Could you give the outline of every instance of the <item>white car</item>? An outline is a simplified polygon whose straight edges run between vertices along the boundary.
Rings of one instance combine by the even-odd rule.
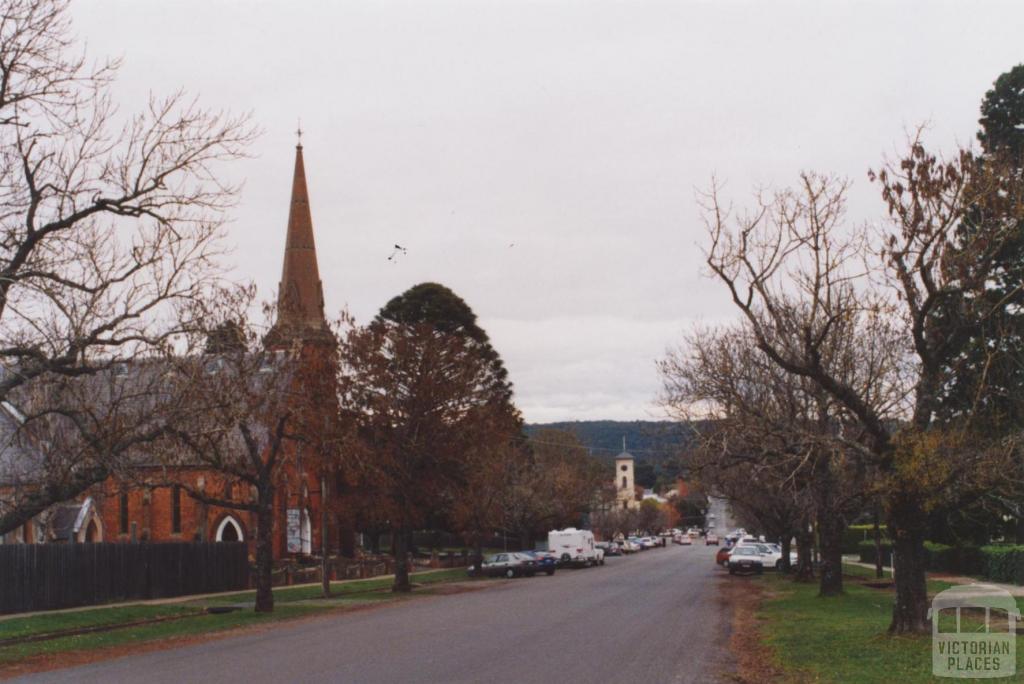
[[[750,544],[755,547],[761,552],[763,559],[763,565],[766,567],[777,568],[781,562],[782,556],[781,548],[775,548],[775,544],[758,543]]]
[[[790,565],[794,567],[797,563],[798,557],[797,551],[790,551]],[[780,559],[782,555],[782,550],[781,545],[774,543],[769,543],[768,546],[778,553]]]
[[[729,572],[732,575],[742,572],[751,572],[762,575],[765,563],[763,554],[756,546],[750,545],[738,545],[731,552],[727,563]]]
[[[688,545],[692,545],[693,541],[690,535],[686,534],[682,534],[677,539],[677,543],[684,546]]]

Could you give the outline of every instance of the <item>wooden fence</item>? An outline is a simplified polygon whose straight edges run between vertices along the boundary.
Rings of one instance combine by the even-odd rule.
[[[246,543],[242,542],[217,543],[100,543],[20,544],[0,545],[0,614],[63,608],[123,601],[151,599],[246,589],[249,572]]]

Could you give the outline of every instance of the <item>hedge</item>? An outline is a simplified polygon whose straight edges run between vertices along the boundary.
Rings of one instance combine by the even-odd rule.
[[[994,545],[982,547],[955,547],[932,542],[925,542],[926,559],[926,567],[928,571],[975,576],[981,576],[992,581],[1019,584],[1024,585],[1024,546],[1002,545]],[[861,562],[875,564],[875,546],[873,541],[865,541],[857,545]],[[882,540],[881,548],[883,564],[887,566],[891,565],[892,547],[890,540]]]
[[[981,551],[985,558],[986,564],[984,576],[992,581],[1019,584],[1024,584],[1024,546],[1018,545],[983,546]]]

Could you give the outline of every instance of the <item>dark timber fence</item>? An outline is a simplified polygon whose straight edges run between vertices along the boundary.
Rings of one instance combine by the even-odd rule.
[[[244,542],[216,543],[77,543],[0,545],[0,614],[55,609],[122,601],[151,599],[246,589],[248,582],[247,548]]]

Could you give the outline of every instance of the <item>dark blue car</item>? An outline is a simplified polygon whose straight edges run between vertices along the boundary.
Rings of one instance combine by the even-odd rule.
[[[540,551],[523,551],[522,553],[534,558],[536,562],[538,572],[544,572],[549,576],[554,574],[557,566],[557,560],[553,553]]]

